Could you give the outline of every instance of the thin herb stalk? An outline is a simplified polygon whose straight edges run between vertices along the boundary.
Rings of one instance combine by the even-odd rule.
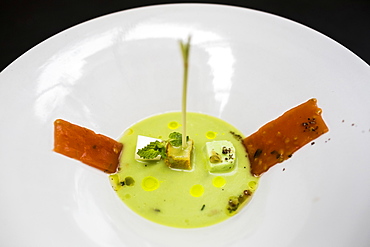
[[[186,116],[187,94],[188,74],[189,60],[190,44],[191,38],[189,35],[187,42],[187,43],[182,42],[184,41],[180,41],[180,46],[182,54],[183,60],[184,71],[183,72],[183,80],[182,99],[182,149],[186,149],[187,145],[186,136]]]

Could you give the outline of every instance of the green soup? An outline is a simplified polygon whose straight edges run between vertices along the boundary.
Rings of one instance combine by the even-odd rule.
[[[119,170],[116,174],[109,175],[112,186],[124,203],[134,211],[143,217],[154,222],[172,227],[187,228],[192,228],[208,226],[225,220],[239,210],[243,204],[247,203],[257,187],[258,179],[251,175],[249,161],[244,147],[241,142],[242,135],[236,128],[220,119],[200,113],[187,113],[187,134],[194,142],[191,160],[192,170],[176,170],[168,168],[163,160],[155,161],[139,161],[135,159],[136,144],[138,135],[167,140],[170,133],[176,131],[181,132],[181,113],[174,112],[162,114],[148,118],[135,124],[126,130],[120,141],[123,145]],[[234,168],[218,173],[211,173],[206,165],[209,160],[205,151],[206,143],[219,140],[228,140],[235,146],[235,153]]]

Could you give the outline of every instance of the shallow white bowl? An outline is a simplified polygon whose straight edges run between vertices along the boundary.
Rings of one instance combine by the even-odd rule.
[[[368,155],[370,144],[370,67],[344,47],[320,33],[294,22],[272,15],[247,9],[217,5],[195,4],[175,4],[141,8],[116,13],[92,20],[57,34],[29,51],[5,69],[0,75],[0,138],[1,246],[249,246],[259,247],[274,246],[367,246],[370,241],[367,231],[370,227],[370,165]],[[313,97],[317,98],[330,131],[315,141],[315,145],[307,145],[296,153],[292,159],[276,166],[262,177],[260,186],[250,204],[234,217],[220,224],[205,228],[188,230],[165,227],[148,221],[133,213],[117,198],[104,173],[52,152],[53,142],[53,120],[62,118],[117,139],[126,127],[147,116],[163,112],[180,110],[182,71],[178,40],[186,38],[190,33],[194,44],[191,51],[188,109],[217,116],[231,123],[248,135],[289,109]]]

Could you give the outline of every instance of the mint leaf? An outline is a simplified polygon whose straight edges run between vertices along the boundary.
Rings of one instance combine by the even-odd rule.
[[[143,148],[138,150],[137,154],[142,158],[147,159],[153,159],[159,155],[161,155],[163,159],[166,155],[166,149],[165,144],[157,140],[158,141],[152,142],[151,141],[148,145]]]
[[[172,132],[171,134],[170,132],[169,138],[170,138],[169,142],[172,146],[177,147],[182,145],[182,134],[178,132]],[[188,135],[186,138],[186,141],[190,140],[189,139]]]

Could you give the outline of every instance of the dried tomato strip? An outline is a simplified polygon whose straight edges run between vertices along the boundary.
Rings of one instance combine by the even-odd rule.
[[[321,115],[322,111],[317,105],[317,99],[311,99],[306,102],[291,109],[278,118],[262,126],[258,131],[247,137],[242,141],[247,151],[251,165],[251,171],[254,176],[259,176],[276,164],[282,162],[291,157],[293,153],[308,143],[329,131],[329,130]]]
[[[123,145],[120,143],[110,138],[100,134],[97,134],[91,130],[68,122],[58,118],[54,123],[54,151],[68,157],[73,158],[107,173],[112,173],[116,172],[119,162],[119,158]]]

